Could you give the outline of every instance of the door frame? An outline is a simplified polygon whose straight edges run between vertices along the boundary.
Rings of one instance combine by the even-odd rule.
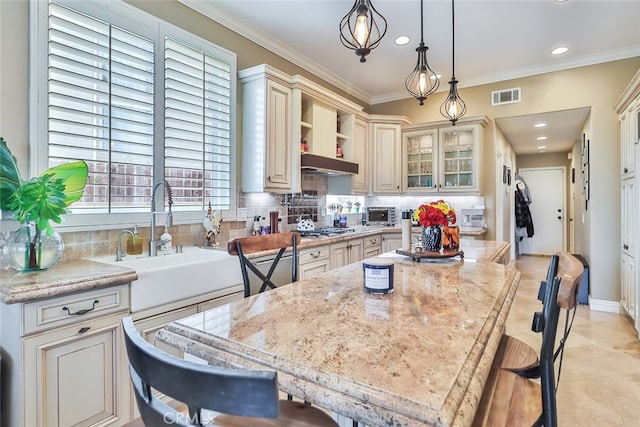
[[[522,176],[524,176],[523,172],[526,171],[560,170],[563,172],[562,186],[561,190],[562,198],[562,240],[561,251],[567,251],[567,220],[570,214],[567,210],[567,170],[566,166],[545,166],[543,167],[524,167],[518,169],[518,173]],[[521,255],[520,250],[518,250],[517,256]],[[514,230],[515,228],[515,221],[514,223]]]

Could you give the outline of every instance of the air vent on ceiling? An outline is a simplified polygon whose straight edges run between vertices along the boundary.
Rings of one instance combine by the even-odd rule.
[[[521,98],[521,88],[514,88],[510,89],[501,90],[497,91],[493,91],[491,94],[492,102],[492,106],[520,102]]]

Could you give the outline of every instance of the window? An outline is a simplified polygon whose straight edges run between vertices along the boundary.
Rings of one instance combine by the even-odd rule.
[[[201,218],[202,212],[209,203],[216,209],[231,212],[235,209],[235,180],[231,168],[234,158],[235,55],[191,34],[173,27],[124,3],[61,0],[42,5],[38,1],[40,25],[46,25],[46,52],[38,51],[32,76],[37,76],[39,117],[47,117],[36,124],[40,141],[48,141],[45,147],[40,147],[40,163],[47,167],[81,158],[89,164],[89,179],[82,200],[73,205],[73,213],[128,213],[149,211],[153,183],[166,178],[173,188],[174,210],[184,212],[183,219]],[[46,64],[46,73],[42,72],[39,64]]]

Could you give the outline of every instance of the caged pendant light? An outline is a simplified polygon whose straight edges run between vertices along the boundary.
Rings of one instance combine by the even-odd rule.
[[[452,76],[449,82],[450,88],[448,96],[440,107],[440,111],[442,115],[450,120],[453,125],[455,125],[457,120],[466,113],[466,104],[459,95],[457,89],[457,84],[458,82],[455,76],[455,30],[454,7],[454,0],[451,1],[452,9]]]
[[[428,64],[426,54],[428,48],[424,43],[424,25],[423,0],[421,0],[421,40],[419,46],[415,49],[418,53],[418,57],[416,66],[411,74],[405,79],[405,86],[409,93],[419,101],[419,105],[423,105],[427,97],[438,89],[439,85],[439,80],[433,70],[431,70]]]
[[[354,50],[356,55],[360,56],[360,63],[366,62],[366,56],[374,49],[378,46],[387,29],[387,20],[375,9],[370,0],[356,0],[352,8],[342,19],[340,23],[340,39],[343,45],[348,48]],[[381,22],[379,25],[376,19]]]

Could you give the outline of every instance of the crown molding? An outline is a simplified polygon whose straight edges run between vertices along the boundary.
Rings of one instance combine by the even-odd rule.
[[[321,65],[309,59],[299,52],[275,39],[268,34],[237,21],[216,7],[213,2],[208,2],[197,0],[176,0],[179,2],[255,43],[311,73],[334,86],[355,97],[361,100],[367,104],[371,104],[371,98],[369,94],[333,73]]]
[[[619,60],[640,56],[640,45],[636,45],[625,48],[622,48],[593,55],[589,55],[558,62],[551,65],[537,66],[527,67],[509,70],[499,73],[490,74],[473,79],[460,81],[458,89],[489,84],[515,79],[528,77],[541,74],[560,71]],[[397,92],[371,97],[371,105],[412,98],[406,91]],[[441,86],[437,92],[448,91],[448,87]]]
[[[366,92],[328,70],[323,66],[311,60],[299,52],[275,39],[268,34],[257,30],[236,20],[216,7],[213,2],[207,2],[199,0],[177,0],[177,1],[235,32],[281,57],[297,65],[332,85],[355,97],[369,105],[390,102],[412,98],[405,90],[376,96],[372,96]],[[556,62],[549,65],[527,67],[509,70],[503,72],[490,74],[469,80],[461,80],[458,86],[459,89],[488,84],[574,68],[640,56],[640,44],[629,47],[591,55]],[[448,91],[448,87],[444,86],[438,92]]]

